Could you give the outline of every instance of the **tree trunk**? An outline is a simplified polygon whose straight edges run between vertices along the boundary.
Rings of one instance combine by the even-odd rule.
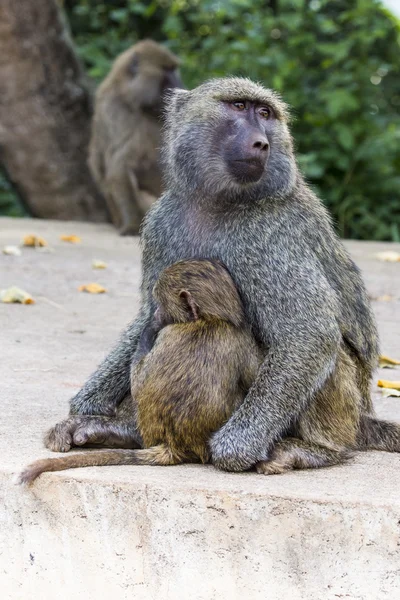
[[[108,221],[108,214],[104,200],[94,185],[87,164],[87,148],[90,136],[91,100],[89,92],[85,87],[82,71],[65,28],[60,10],[55,0],[0,0],[0,159],[25,204],[34,217],[79,220]]]

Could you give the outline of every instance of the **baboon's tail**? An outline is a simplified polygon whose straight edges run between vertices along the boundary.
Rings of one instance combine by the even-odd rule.
[[[82,451],[68,456],[38,460],[25,467],[18,477],[17,482],[20,484],[31,484],[42,472],[56,471],[89,466],[128,465],[143,465],[164,466],[177,464],[183,462],[184,457],[179,457],[175,455],[167,445],[160,445],[145,449],[116,449],[93,451]]]
[[[372,449],[391,452],[400,452],[400,425],[392,422],[377,419],[377,418],[366,415],[361,415],[358,437],[358,445],[359,449],[364,450]]]

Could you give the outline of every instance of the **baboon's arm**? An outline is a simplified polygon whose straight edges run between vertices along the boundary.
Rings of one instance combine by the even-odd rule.
[[[239,352],[240,360],[239,368],[240,374],[240,383],[246,393],[249,390],[256,379],[258,371],[263,361],[263,353],[250,334],[243,336],[243,344]]]
[[[130,377],[132,362],[137,359],[135,355],[140,337],[144,329],[152,323],[155,307],[152,297],[152,290],[160,272],[165,266],[157,251],[142,240],[142,268],[141,307],[137,318],[128,325],[115,346],[78,393],[70,402],[70,414],[93,415],[114,415],[116,407],[130,391]]]
[[[109,139],[107,123],[103,123],[94,117],[92,124],[92,133],[88,153],[88,164],[92,175],[99,189],[102,190],[104,185],[106,174],[106,170],[104,152]]]
[[[142,285],[142,304],[139,314],[135,320],[128,325],[115,346],[88,380],[76,396],[70,400],[70,414],[91,415],[106,415],[113,416],[118,405],[130,391],[130,377],[132,362],[137,359],[135,355],[143,331],[152,329],[154,307],[150,297],[150,293],[155,277],[150,277],[150,268],[146,275]]]
[[[130,388],[130,373],[131,365],[140,335],[146,324],[146,317],[145,310],[142,310],[137,318],[126,329],[115,346],[84,385],[77,395],[70,400],[70,415],[100,415],[113,416],[118,405],[129,392]]]
[[[135,360],[139,361],[145,356],[149,353],[153,346],[158,334],[164,325],[156,320],[154,316],[147,322],[144,328],[143,328],[138,341],[137,348],[135,354]]]
[[[95,147],[93,142],[93,147],[91,146],[89,158],[88,162],[91,173],[96,183],[100,190],[102,190],[104,184],[105,176],[105,169],[104,156],[103,152],[99,149]]]
[[[240,471],[248,469],[260,460],[266,460],[275,442],[283,437],[333,370],[341,337],[336,318],[335,296],[328,284],[324,285],[323,274],[316,273],[315,282],[294,277],[287,285],[281,284],[286,296],[274,305],[273,298],[269,298],[268,309],[260,333],[269,334],[267,354],[260,368],[256,379],[242,404],[223,427],[212,437],[211,450],[214,466],[231,471]]]

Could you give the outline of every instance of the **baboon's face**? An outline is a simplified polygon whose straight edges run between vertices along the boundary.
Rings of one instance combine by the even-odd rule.
[[[208,198],[214,202],[226,198],[230,201],[248,202],[258,200],[264,201],[285,196],[293,188],[297,172],[291,136],[287,124],[288,116],[286,106],[276,93],[246,79],[236,78],[210,80],[192,91],[177,91],[171,97],[167,115],[166,143],[163,154],[166,165],[165,173],[172,187],[178,186],[187,194],[193,194],[198,198]]]
[[[266,105],[243,100],[223,103],[223,111],[225,118],[215,132],[215,143],[217,147],[229,173],[236,182],[245,184],[259,181],[267,168],[270,152],[269,133],[273,130],[275,117],[272,108]]]
[[[165,92],[184,87],[179,72],[179,60],[170,52],[157,43],[150,40],[144,40],[130,48],[118,58],[109,77],[117,81],[122,89],[125,99],[133,105],[158,113],[163,107]]]
[[[176,88],[184,88],[184,87],[179,71],[178,66],[169,64],[162,67],[161,93],[162,96],[168,91],[172,90]]]
[[[132,81],[132,87],[137,95],[138,86],[140,90],[144,89],[146,93],[141,102],[141,106],[145,108],[150,107],[162,109],[164,102],[166,93],[176,88],[184,88],[179,72],[178,66],[168,62],[144,60],[139,65]]]

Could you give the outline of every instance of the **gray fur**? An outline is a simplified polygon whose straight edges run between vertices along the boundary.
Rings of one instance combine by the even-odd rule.
[[[161,270],[179,260],[187,258],[216,258],[226,265],[241,295],[253,333],[266,352],[266,358],[253,385],[243,403],[224,426],[214,435],[211,447],[214,465],[232,471],[244,470],[268,457],[275,443],[288,433],[333,372],[341,345],[349,348],[358,367],[358,376],[364,411],[370,412],[369,382],[378,357],[377,331],[367,295],[359,272],[335,233],[326,210],[304,181],[295,162],[292,142],[287,123],[287,109],[277,95],[246,79],[228,78],[208,82],[190,92],[179,90],[172,96],[167,117],[166,143],[164,155],[168,176],[167,191],[147,215],[142,232],[143,259],[142,306],[139,317],[128,327],[118,344],[71,402],[71,414],[111,414],[129,390],[130,367],[141,331],[150,320],[154,307],[150,306],[151,290]],[[232,181],[213,148],[212,133],[221,121],[221,101],[246,98],[266,103],[274,109],[276,118],[268,134],[271,149],[270,160],[261,181],[243,186]]]

